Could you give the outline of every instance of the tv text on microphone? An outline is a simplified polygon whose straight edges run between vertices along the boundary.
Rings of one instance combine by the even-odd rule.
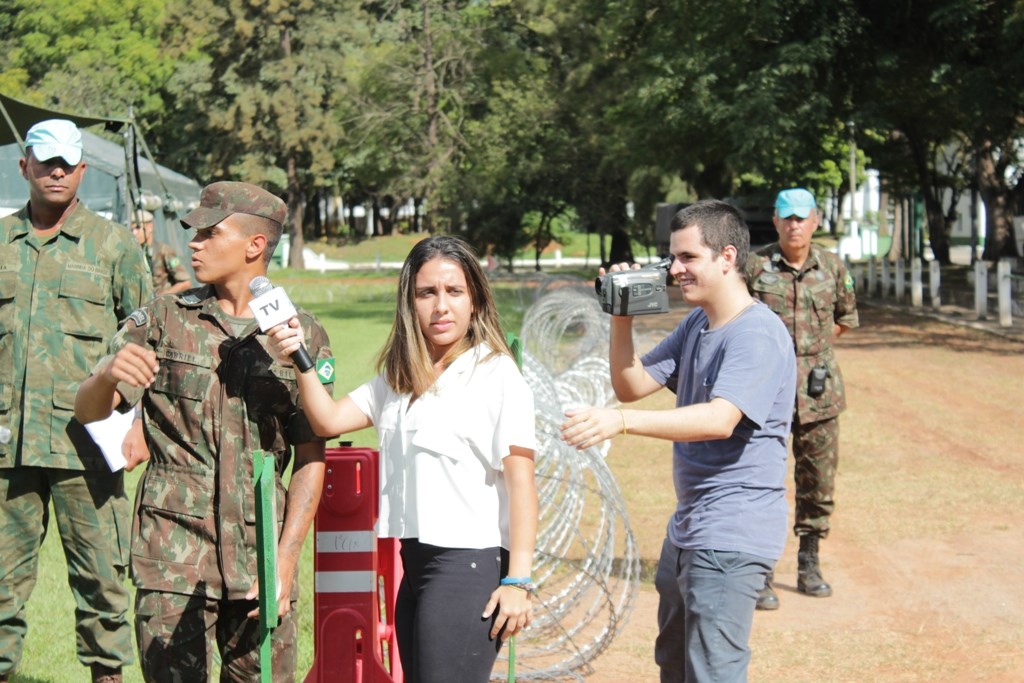
[[[296,315],[296,310],[282,287],[274,287],[266,276],[257,276],[251,282],[249,286],[250,291],[254,298],[248,304],[258,323],[261,331],[265,332],[279,324],[287,324],[290,319]],[[289,356],[302,374],[314,368],[314,364],[303,344]]]

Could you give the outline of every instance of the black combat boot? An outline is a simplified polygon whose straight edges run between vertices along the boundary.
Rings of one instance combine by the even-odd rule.
[[[798,578],[797,587],[798,591],[813,597],[828,597],[832,595],[832,587],[823,579],[819,566],[818,547],[819,537],[815,535],[802,535],[800,539],[798,555]]]
[[[757,610],[771,611],[779,609],[780,603],[778,597],[772,587],[772,581],[774,577],[774,572],[772,571],[766,575],[765,580],[764,587],[759,590],[756,606]]]
[[[120,667],[116,668],[112,668],[99,664],[91,664],[91,674],[93,683],[122,683],[122,671]]]

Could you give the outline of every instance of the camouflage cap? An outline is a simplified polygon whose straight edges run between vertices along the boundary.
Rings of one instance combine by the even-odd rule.
[[[211,183],[202,190],[200,205],[181,219],[182,227],[200,229],[210,227],[219,223],[232,214],[239,213],[264,217],[283,225],[287,211],[287,206],[281,199],[264,189],[248,183],[229,181]]]

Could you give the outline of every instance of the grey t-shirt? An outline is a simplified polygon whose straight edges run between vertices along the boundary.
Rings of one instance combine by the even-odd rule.
[[[745,552],[772,560],[780,558],[785,544],[788,508],[785,497],[787,443],[795,398],[796,367],[792,341],[780,319],[766,306],[757,301],[730,322],[715,330],[708,330],[708,318],[701,308],[694,309],[667,338],[642,357],[642,363],[653,378],[666,384],[674,380],[678,407],[704,403],[720,396],[744,413],[740,423],[728,439],[673,444],[673,470],[678,506],[668,525],[668,538],[679,548]]]

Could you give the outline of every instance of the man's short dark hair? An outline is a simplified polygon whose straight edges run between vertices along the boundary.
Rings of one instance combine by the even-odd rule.
[[[282,235],[283,226],[278,222],[266,217],[249,214],[233,214],[240,219],[238,223],[247,235],[263,234],[266,238],[266,247],[263,257],[264,264],[269,264]]]
[[[750,238],[749,229],[738,209],[720,200],[702,200],[684,208],[677,212],[670,223],[670,228],[672,232],[691,227],[700,227],[702,243],[712,251],[716,258],[727,246],[732,245],[736,250],[736,268],[742,276],[745,272],[745,265],[750,249]]]

